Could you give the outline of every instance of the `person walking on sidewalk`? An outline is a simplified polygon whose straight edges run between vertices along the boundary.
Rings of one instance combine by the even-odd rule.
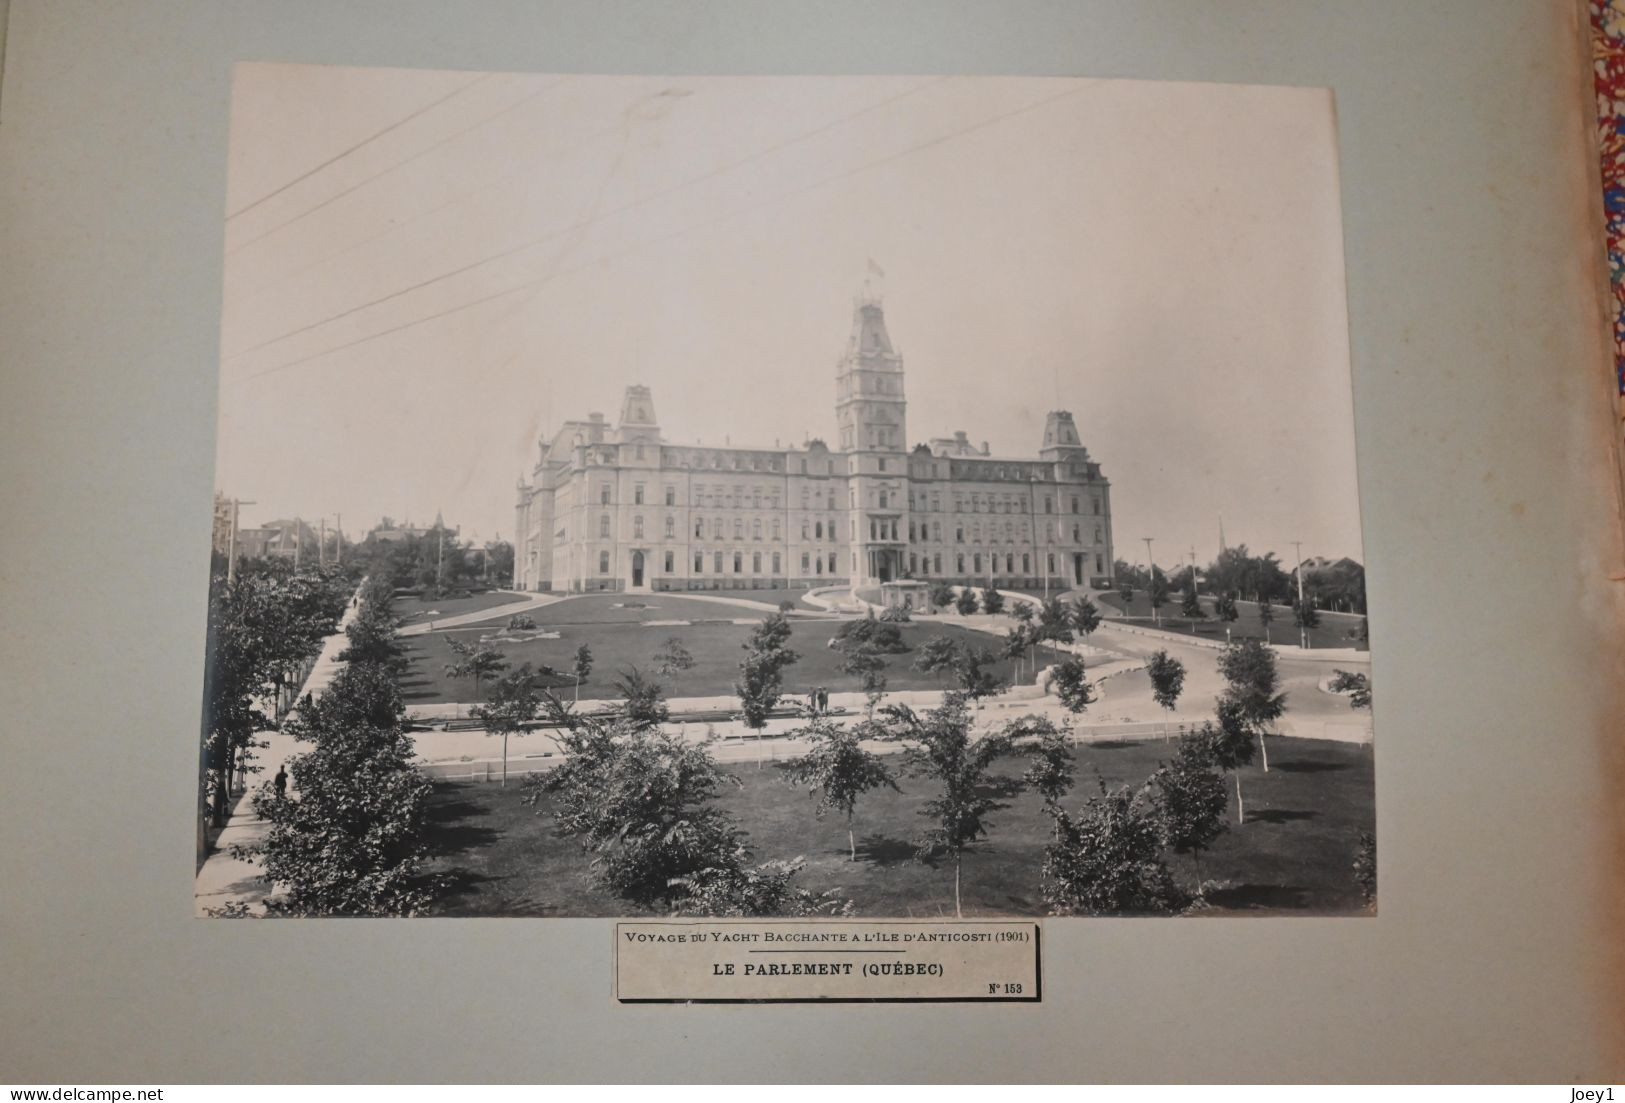
[[[285,764],[282,764],[273,779],[273,783],[276,796],[280,799],[285,797],[286,793],[287,779],[288,781]]]

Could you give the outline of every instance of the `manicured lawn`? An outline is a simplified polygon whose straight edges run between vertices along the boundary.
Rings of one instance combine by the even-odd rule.
[[[581,595],[530,609],[526,614],[540,627],[632,623],[665,620],[759,620],[770,613],[722,602],[706,601],[697,597],[666,593],[628,594]],[[475,622],[481,628],[503,627],[507,618],[499,616],[487,621]]]
[[[1254,766],[1241,772],[1249,822],[1237,827],[1231,807],[1228,828],[1201,862],[1211,908],[1201,914],[1357,914],[1364,908],[1351,871],[1360,832],[1374,829],[1372,755],[1368,746],[1279,738],[1271,747],[1271,773]],[[912,842],[925,822],[918,809],[934,792],[928,780],[905,777],[902,793],[869,794],[857,805],[858,863],[848,861],[845,820],[814,817],[811,798],[786,784],[780,766],[734,768],[743,787],[720,798],[748,832],[756,859],[805,857],[807,864],[797,883],[817,891],[837,889],[866,917],[953,915],[951,863],[916,861]],[[588,853],[554,831],[550,799],[534,809],[521,804],[519,787],[473,782],[439,782],[431,814],[435,870],[452,873],[458,886],[436,908],[443,915],[613,916],[637,911],[592,885]],[[962,874],[966,915],[1042,915],[1041,866],[1051,827],[1036,797],[1023,789],[1005,796],[1005,807],[991,815],[991,834],[966,856]],[[1141,783],[1172,752],[1169,744],[1154,742],[1098,744],[1078,747],[1077,783],[1065,805],[1074,809],[1095,793],[1095,772],[1109,785]],[[1169,854],[1170,871],[1184,887],[1194,883],[1190,857]],[[999,768],[1002,780],[1012,786],[1027,763],[1015,759]]]
[[[1160,610],[1161,629],[1223,642],[1226,637],[1224,624],[1212,618],[1214,599],[1204,595],[1199,599],[1209,618],[1195,622],[1193,634],[1191,621],[1179,613],[1183,592],[1174,592]],[[1321,623],[1309,632],[1311,648],[1368,648],[1350,636],[1363,618],[1354,615],[1321,611]],[[1126,609],[1121,595],[1114,591],[1093,594],[1096,604],[1107,604],[1128,613],[1121,623],[1153,627],[1152,611],[1146,593],[1137,590]],[[1231,639],[1250,638],[1264,639],[1266,634],[1258,619],[1258,607],[1254,602],[1237,601],[1238,619],[1230,625]],[[1272,643],[1297,645],[1300,637],[1289,605],[1276,605],[1268,636]]]
[[[663,626],[633,622],[547,623],[537,616],[539,626],[558,631],[560,638],[497,642],[512,667],[525,663],[567,671],[583,641],[593,650],[594,668],[582,696],[596,698],[613,696],[611,685],[619,671],[635,667],[652,674],[654,653],[669,638],[677,637],[694,656],[695,667],[678,675],[656,676],[668,697],[732,695],[745,642],[754,630],[754,624],[696,623],[685,626]],[[400,683],[408,703],[477,701],[472,683],[447,677],[444,667],[456,659],[445,640],[449,635],[472,644],[484,637],[499,641],[489,627],[430,632],[402,639],[409,665]],[[835,692],[862,690],[856,678],[840,673],[841,654],[825,645],[838,629],[837,620],[795,621],[789,645],[801,658],[786,670],[785,685],[790,692],[806,693],[818,685]],[[997,638],[950,624],[917,622],[902,628],[911,652],[885,656],[889,690],[940,688],[939,679],[911,668],[918,649],[930,637],[944,634],[964,643],[995,650]],[[990,667],[998,678],[1009,679],[1014,666],[1000,661]],[[709,617],[729,607],[697,602]],[[744,619],[751,620],[748,610],[734,609]],[[668,604],[662,611],[676,613]]]
[[[403,625],[419,623],[429,620],[474,612],[503,605],[514,604],[524,600],[524,595],[511,592],[490,591],[462,596],[437,599],[412,597],[404,595],[396,597],[392,609]]]

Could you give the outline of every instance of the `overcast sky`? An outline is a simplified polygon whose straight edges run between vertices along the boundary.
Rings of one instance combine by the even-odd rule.
[[[1000,455],[1035,454],[1047,409],[1067,408],[1111,483],[1118,556],[1134,561],[1152,535],[1162,564],[1193,546],[1203,562],[1217,551],[1220,515],[1229,544],[1360,559],[1334,116],[1325,90],[1066,79],[942,78],[647,78],[463,73],[253,64],[237,69],[230,142],[217,486],[255,502],[243,522],[340,514],[352,538],[384,516],[426,522],[439,510],[468,537],[512,537],[514,480],[534,463],[536,435],[596,409],[614,420],[626,384],[648,384],[668,440],[767,445],[835,437],[835,369],[865,277],[883,294],[889,329],[906,362],[910,442],[962,429]]]

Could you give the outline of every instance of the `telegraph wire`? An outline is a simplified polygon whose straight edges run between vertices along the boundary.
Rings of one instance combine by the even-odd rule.
[[[615,263],[642,250],[664,244],[675,239],[784,202],[821,187],[896,161],[913,154],[1047,105],[1082,91],[1080,86],[990,118],[771,198],[760,203],[682,228],[615,253],[489,294],[355,339],[340,345],[254,372],[228,382],[233,384],[251,381],[353,348],[358,345],[536,288],[587,268]],[[364,308],[364,305],[327,320],[332,321]],[[262,345],[225,359],[233,359],[266,346]],[[328,323],[322,322],[302,328],[297,333]],[[456,273],[426,281],[431,284]],[[577,225],[561,232],[584,228]],[[283,337],[264,343],[271,345]]]
[[[550,241],[572,235],[592,224],[648,204],[819,135],[951,78],[939,77],[796,136],[700,175],[626,203],[616,208],[529,239],[456,268],[294,329],[222,358],[227,361],[239,358],[360,312],[467,273],[483,266],[512,256]]]
[[[427,112],[490,78],[491,74],[483,74],[457,88],[357,142],[341,152],[226,216],[227,223],[329,167],[364,146],[414,120]]]

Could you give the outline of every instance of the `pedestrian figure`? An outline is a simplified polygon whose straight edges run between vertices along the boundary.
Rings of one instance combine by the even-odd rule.
[[[285,796],[287,783],[287,775],[285,765],[280,765],[278,771],[274,778],[274,789],[277,797],[282,798]]]

